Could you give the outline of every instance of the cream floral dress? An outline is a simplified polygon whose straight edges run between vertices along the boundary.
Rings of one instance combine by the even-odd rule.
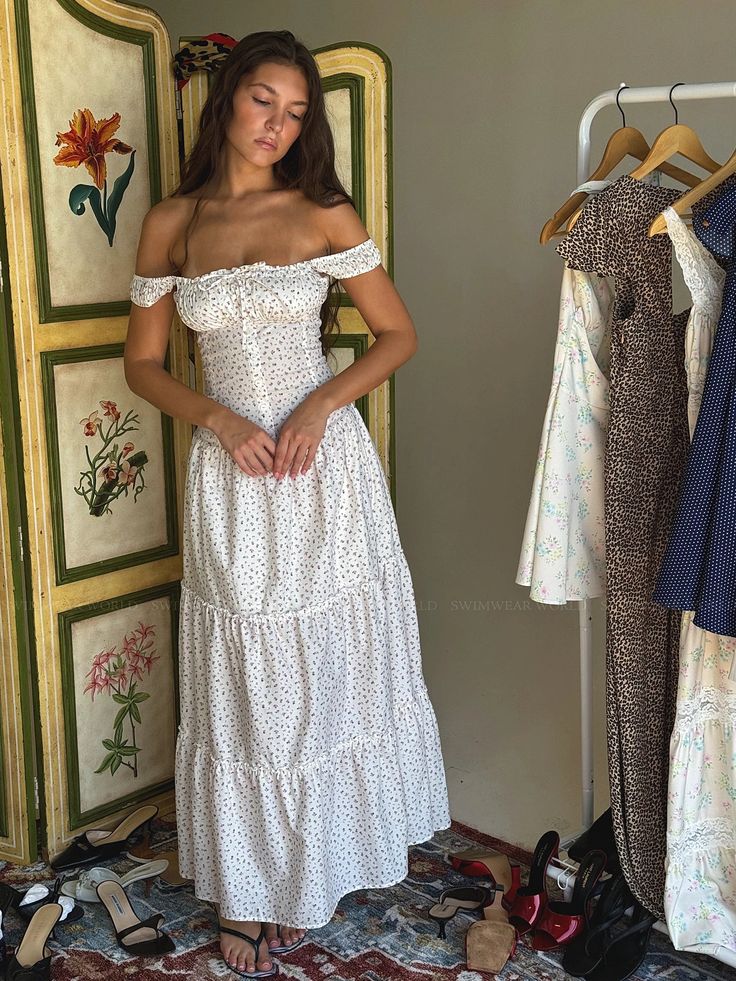
[[[682,613],[681,645],[676,718],[671,739],[665,894],[665,911],[669,933],[676,949],[712,954],[721,945],[736,953],[736,683],[731,679],[736,651],[736,639],[711,633],[692,625],[692,611]],[[719,320],[725,272],[671,207],[663,212],[674,248],[693,302],[686,334],[686,368],[688,380],[688,414],[691,437],[697,421],[715,330]]]
[[[614,290],[608,278],[565,267],[562,280],[558,333],[555,353],[552,386],[544,421],[516,580],[517,584],[529,586],[531,599],[544,604],[558,604],[599,596],[605,592],[605,563],[603,505],[603,462],[609,411],[608,404],[609,324]]]

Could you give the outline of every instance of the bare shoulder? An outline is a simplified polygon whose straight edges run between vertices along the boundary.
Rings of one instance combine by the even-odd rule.
[[[336,196],[333,203],[328,206],[317,206],[319,225],[329,245],[330,252],[335,253],[351,248],[367,239],[369,235],[361,218],[351,203],[340,196]]]
[[[194,198],[183,196],[170,196],[154,204],[145,215],[142,221],[135,269],[136,273],[143,276],[164,276],[173,274],[178,270],[172,259],[172,251],[177,240],[181,235],[192,214],[196,202]]]

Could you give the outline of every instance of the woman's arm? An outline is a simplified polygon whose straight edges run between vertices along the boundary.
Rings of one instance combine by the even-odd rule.
[[[273,472],[279,480],[287,473],[292,477],[306,473],[311,466],[324,433],[327,419],[331,413],[377,387],[417,351],[418,341],[413,322],[398,292],[382,264],[369,271],[341,280],[376,340],[361,357],[331,379],[311,391],[282,424],[273,460]],[[330,209],[321,209],[323,229],[333,254],[348,249],[366,240],[367,232],[358,214],[350,204],[346,203]]]
[[[170,416],[183,419],[196,425],[211,428],[215,420],[222,415],[224,408],[221,404],[195,391],[173,377],[163,366],[175,307],[172,293],[167,293],[149,307],[140,307],[132,303],[124,352],[124,369],[126,382],[132,391]],[[169,250],[181,221],[181,208],[178,202],[163,200],[152,207],[143,219],[134,270],[138,275],[151,277],[168,276],[174,272],[169,259]]]
[[[411,358],[418,350],[418,339],[414,325],[406,306],[382,264],[367,272],[340,280],[376,340],[361,357],[311,393],[309,397],[324,406],[328,413],[349,403],[379,386],[402,364]],[[333,253],[348,249],[366,239],[367,232],[358,214],[350,203],[323,210],[323,228]]]
[[[172,293],[166,293],[149,307],[132,305],[124,354],[124,369],[126,381],[130,390],[169,415],[212,430],[218,437],[222,445],[244,472],[251,476],[263,475],[271,471],[275,444],[269,435],[259,426],[174,378],[163,366],[175,307]],[[165,200],[155,205],[144,218],[137,253],[135,271],[139,276],[171,276],[170,248],[181,225],[180,202]]]

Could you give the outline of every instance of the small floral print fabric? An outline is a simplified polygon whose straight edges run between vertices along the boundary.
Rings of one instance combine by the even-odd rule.
[[[693,624],[693,611],[684,612],[682,618],[676,716],[670,746],[667,846],[665,873],[665,912],[669,934],[675,949],[711,954],[720,946],[736,953],[736,684],[732,679],[736,640],[709,632]],[[721,309],[725,272],[671,207],[663,211],[675,252],[693,300],[686,336],[685,359],[688,381],[688,412],[691,435],[695,431],[713,340]]]
[[[437,722],[423,676],[415,598],[384,471],[361,415],[352,402],[332,412],[310,470],[295,477],[247,476],[221,445],[214,431],[200,427],[194,433],[187,465],[179,636],[180,722],[176,753],[176,801],[181,873],[194,880],[196,896],[219,904],[223,918],[274,922],[299,929],[325,926],[346,892],[395,884],[408,875],[408,848],[450,826],[449,803]],[[380,264],[380,252],[371,238],[342,252],[284,266],[260,262],[193,277],[133,277],[131,298],[148,306],[173,289],[181,319],[198,334],[207,395],[261,426],[277,442],[280,426],[311,391],[333,377],[320,345],[320,312],[330,281],[360,275]]]
[[[608,278],[566,267],[563,271],[558,330],[551,390],[543,425],[516,582],[529,587],[531,599],[539,603],[558,604],[600,596],[605,592],[605,565],[603,468],[609,409],[609,384],[607,375],[610,346],[609,323],[614,291]]]
[[[665,892],[665,912],[668,929],[675,949],[711,954],[718,945],[736,953],[736,683],[729,677],[736,653],[735,638],[712,634],[694,625],[692,610],[682,613],[682,637],[676,718],[671,740]]]

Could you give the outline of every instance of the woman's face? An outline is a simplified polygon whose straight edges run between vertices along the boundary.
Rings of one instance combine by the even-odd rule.
[[[233,96],[233,115],[227,130],[227,139],[241,155],[258,166],[270,166],[283,157],[301,133],[308,102],[308,83],[301,70],[296,66],[265,62],[241,78]]]

